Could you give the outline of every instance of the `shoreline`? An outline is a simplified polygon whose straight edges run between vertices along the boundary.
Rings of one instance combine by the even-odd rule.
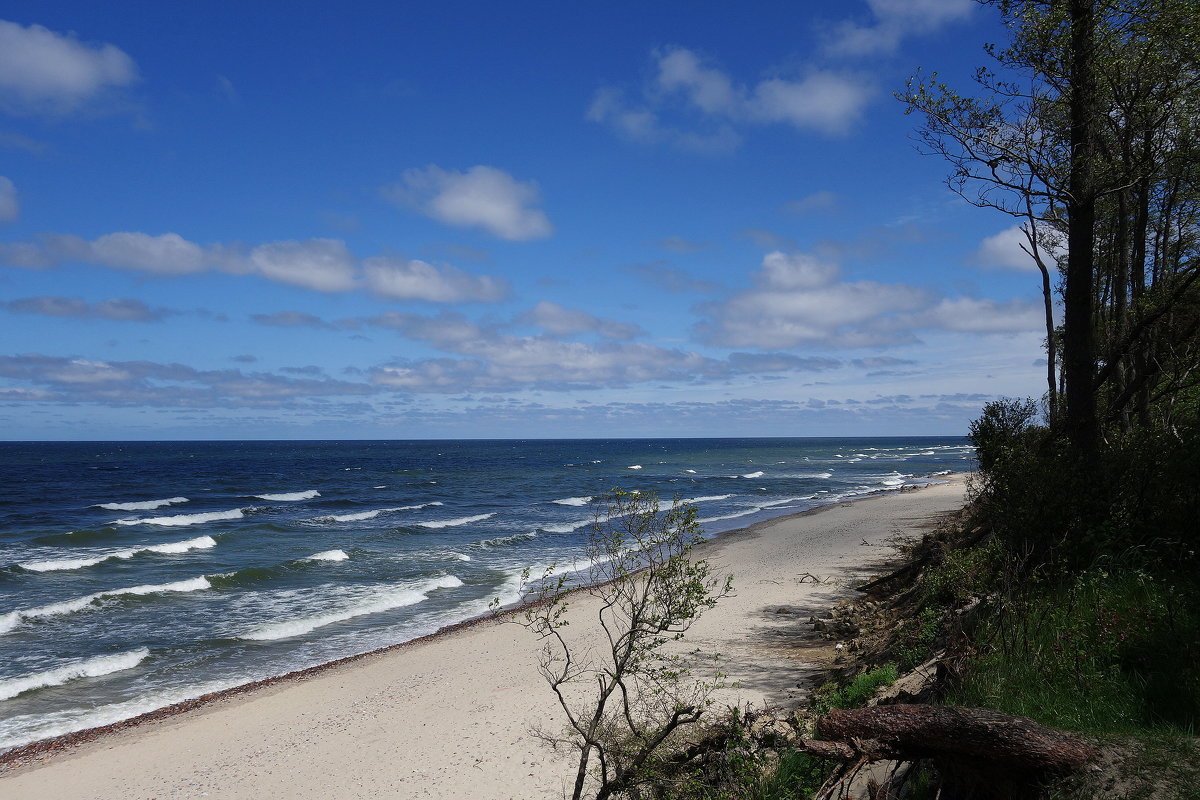
[[[323,679],[344,679],[359,665],[367,666],[389,660],[402,661],[406,655],[438,649],[439,645],[491,633],[500,622],[487,614],[443,627],[434,633],[377,649],[214,692],[115,722],[29,743],[0,754],[0,796],[5,796],[6,785],[23,778],[35,777],[62,764],[120,740],[205,718],[206,713],[245,704],[282,692],[286,692]],[[803,525],[805,521],[843,509],[859,508],[858,517],[877,517],[894,524],[885,514],[873,514],[862,507],[881,507],[878,503],[864,504],[864,500],[894,500],[925,495],[940,487],[955,495],[954,508],[959,507],[966,473],[957,472],[939,477],[943,481],[909,490],[888,490],[759,521],[747,527],[720,532],[700,545],[697,555],[725,569],[721,561],[731,557],[733,548],[752,549],[759,538],[779,527],[821,529],[820,524]],[[505,638],[517,640],[518,649],[534,650],[519,631],[505,631]],[[752,577],[734,572],[736,586],[740,592]],[[513,617],[525,606],[518,604],[502,610],[500,617]],[[859,563],[854,567],[862,572],[876,565]]]

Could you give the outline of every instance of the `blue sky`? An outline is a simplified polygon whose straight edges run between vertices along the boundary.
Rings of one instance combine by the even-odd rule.
[[[257,3],[8,3],[0,29],[0,437],[14,439],[546,437],[959,434],[991,397],[1039,395],[1043,385],[1039,278],[1017,247],[1011,219],[964,204],[943,185],[947,165],[914,149],[914,119],[892,95],[919,66],[962,86],[986,59],[981,46],[1005,38],[993,12],[968,0],[872,0],[841,3]]]

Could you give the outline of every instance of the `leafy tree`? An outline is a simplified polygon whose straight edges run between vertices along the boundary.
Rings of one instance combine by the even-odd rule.
[[[543,641],[539,668],[569,720],[566,737],[540,730],[539,735],[556,745],[566,743],[580,752],[572,799],[582,798],[591,775],[597,800],[623,795],[638,797],[638,788],[654,777],[660,752],[684,727],[699,721],[721,679],[718,672],[709,680],[694,680],[691,667],[696,657],[668,651],[668,643],[682,639],[696,618],[731,591],[732,576],[717,578],[706,561],[691,561],[690,550],[702,539],[694,507],[677,501],[668,509],[662,509],[653,495],[614,490],[604,501],[590,529],[585,593],[600,600],[596,619],[605,643],[595,655],[565,634],[577,574],[552,567],[533,580],[522,623]]]
[[[1107,425],[1169,425],[1200,383],[1200,213],[1198,123],[1200,116],[1200,0],[981,0],[999,11],[1012,34],[1008,47],[987,47],[999,69],[977,71],[978,96],[962,95],[931,76],[917,75],[900,97],[926,120],[919,132],[925,151],[945,157],[951,166],[950,187],[978,206],[998,209],[1022,220],[1030,255],[1040,269],[1046,306],[1050,423],[1090,460],[1095,456]],[[1057,259],[1064,318],[1062,330],[1053,330],[1050,264],[1057,243],[1066,247]]]

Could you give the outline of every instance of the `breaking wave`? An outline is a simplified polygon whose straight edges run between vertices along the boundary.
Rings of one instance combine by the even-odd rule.
[[[136,666],[150,654],[146,647],[136,650],[118,654],[90,658],[69,663],[52,669],[15,678],[0,680],[0,700],[5,700],[32,690],[61,685],[80,678],[97,677],[132,668]]]
[[[302,491],[288,493],[270,494],[255,495],[254,498],[269,501],[281,502],[298,501],[311,499],[322,496],[318,490],[306,490]]]
[[[348,555],[344,550],[337,549],[335,550],[325,551],[314,554],[307,557],[301,560],[308,561],[342,561],[350,559]]]
[[[406,506],[378,509],[368,511],[337,515],[328,515],[315,518],[316,522],[353,522],[373,519],[381,515],[396,512],[412,510],[417,510],[428,507],[444,505],[439,501]]]
[[[164,584],[136,586],[102,591],[83,597],[39,607],[14,611],[0,616],[0,634],[9,632],[24,620],[64,615],[81,611],[93,606],[98,600],[125,595],[143,595],[173,592],[189,592],[211,588],[211,584],[205,575],[197,578]]]
[[[433,529],[439,529],[449,527],[455,527],[485,520],[495,516],[494,512],[478,515],[437,521],[417,522],[415,525],[426,528]]]
[[[129,559],[144,553],[169,554],[180,554],[199,549],[208,549],[216,546],[217,541],[208,535],[179,542],[133,548],[110,552],[90,557],[82,558],[24,562],[16,565],[22,569],[35,572],[45,572],[77,569],[95,565],[111,559]]]
[[[169,516],[117,520],[117,524],[129,526],[142,524],[169,527],[178,527],[217,521],[223,521],[244,518],[246,509],[239,508],[226,511],[210,512]]]
[[[551,501],[555,504],[569,506],[585,506],[593,500],[593,497],[589,496],[585,497],[570,497]]]
[[[452,588],[464,585],[460,579],[452,575],[447,575],[412,586],[388,589],[373,596],[345,606],[340,609],[322,614],[258,626],[240,635],[242,639],[264,641],[288,638],[305,634],[324,626],[362,616],[416,604],[428,599],[428,593],[437,589]]]
[[[135,502],[118,502],[98,504],[92,507],[108,510],[121,511],[134,511],[153,510],[161,507],[189,502],[189,498],[183,497],[174,497],[165,499]]]

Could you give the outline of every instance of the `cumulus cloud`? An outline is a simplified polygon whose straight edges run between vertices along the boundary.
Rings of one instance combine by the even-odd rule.
[[[434,302],[495,302],[507,296],[510,287],[506,281],[485,275],[473,275],[450,265],[438,265],[381,256],[358,259],[340,239],[285,240],[260,244],[246,252],[240,247],[219,244],[199,245],[173,233],[154,235],[138,232],[117,232],[89,241],[73,235],[53,234],[32,242],[0,243],[0,264],[36,269],[48,268],[63,263],[81,262],[163,276],[179,275],[214,270],[237,275],[256,275],[272,281],[325,293],[345,292],[362,287],[389,299],[407,299]]]
[[[1025,332],[1038,329],[1038,305],[1031,301],[1015,300],[1004,303],[981,299],[940,297],[929,291],[899,283],[888,284],[869,281],[842,281],[837,266],[809,254],[774,251],[765,256],[759,269],[752,274],[753,287],[734,293],[724,300],[702,304],[697,308],[704,317],[694,328],[696,335],[703,341],[724,346],[775,349],[808,344],[839,347],[887,346],[917,341],[916,331],[933,329],[977,333]]]
[[[472,167],[465,172],[452,171],[431,165],[423,169],[406,170],[401,181],[383,187],[383,196],[400,206],[413,208],[438,221],[458,227],[479,227],[500,238],[508,240],[528,240],[547,237],[553,233],[553,227],[545,213],[536,207],[541,200],[537,183],[519,181],[507,173],[494,167],[482,165]]]
[[[140,300],[125,298],[117,298],[91,303],[81,299],[56,296],[42,296],[17,299],[0,303],[0,307],[12,312],[57,317],[67,317],[121,321],[150,322],[159,321],[174,312],[164,308],[151,308]]]
[[[329,239],[311,239],[304,241],[281,241],[264,244],[254,248],[249,255],[249,262],[257,273],[271,280],[323,292],[337,292],[350,290],[356,286],[356,260],[342,241]]]
[[[999,333],[1035,331],[1045,327],[1044,308],[1042,303],[1029,300],[1012,300],[1004,302],[986,299],[960,297],[941,299],[936,305],[924,312],[909,318],[902,317],[897,321],[899,325],[974,333]]]
[[[398,299],[414,299],[435,302],[495,302],[507,297],[510,287],[506,281],[488,276],[475,276],[449,265],[435,267],[421,260],[408,260],[390,257],[374,257],[364,260],[363,269],[367,285],[378,295]]]
[[[138,79],[136,64],[127,54],[112,44],[82,42],[72,33],[62,34],[35,24],[26,26],[0,19],[0,106],[11,113],[60,115],[76,110],[109,90],[130,85]]]
[[[983,268],[1009,269],[1019,271],[1037,271],[1037,264],[1028,251],[1029,245],[1023,225],[1016,225],[984,239],[970,258],[971,263]],[[1038,243],[1041,257],[1050,266],[1066,252],[1063,236],[1040,225],[1038,231]]]
[[[567,308],[553,302],[543,301],[521,316],[521,321],[538,326],[553,336],[565,336],[586,332],[592,332],[609,339],[626,340],[634,338],[645,333],[638,325],[615,320],[597,317],[585,311]]]
[[[767,124],[787,124],[799,130],[834,135],[845,133],[855,124],[875,90],[868,79],[854,73],[813,68],[792,77],[775,76],[751,85],[740,85],[722,70],[703,61],[695,52],[679,46],[654,53],[656,72],[653,81],[643,89],[641,102],[629,102],[621,90],[604,86],[594,97],[587,114],[589,120],[607,124],[626,138],[645,143],[667,141],[692,150],[713,152],[733,150],[741,142],[737,127]],[[676,101],[682,101],[683,111],[693,116],[686,123],[663,121],[674,114]]]
[[[8,178],[4,176],[0,176],[0,222],[10,222],[16,219],[19,215],[19,206],[16,189],[12,181]]]
[[[973,0],[866,0],[874,18],[867,24],[846,20],[832,27],[826,49],[829,53],[841,56],[859,56],[893,52],[904,38],[912,35],[932,32],[950,23],[966,19],[974,5]]]
[[[206,268],[204,252],[201,247],[174,233],[168,233],[157,236],[136,232],[119,232],[102,236],[90,243],[62,241],[59,245],[68,252],[78,246],[81,258],[117,268],[164,274],[183,274],[201,271]]]

